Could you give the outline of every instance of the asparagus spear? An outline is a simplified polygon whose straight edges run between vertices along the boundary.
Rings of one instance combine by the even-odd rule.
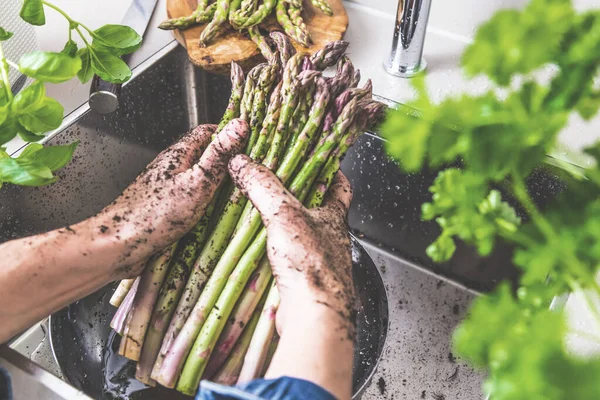
[[[129,291],[120,305],[112,319],[110,325],[110,327],[114,330],[120,335],[122,335],[124,330],[126,321],[134,299],[140,279],[139,277],[134,279],[134,281]]]
[[[267,66],[262,69],[254,94],[250,122],[251,133],[247,145],[247,153],[249,153],[254,146],[258,139],[260,129],[261,129],[266,110],[266,99],[270,91],[277,74],[278,66],[276,63]]]
[[[215,346],[215,350],[211,356],[207,366],[205,375],[209,377],[213,376],[221,367],[231,352],[234,346],[240,337],[244,328],[253,314],[259,302],[268,287],[272,277],[271,267],[266,257],[263,257],[259,265],[250,278],[226,325]]]
[[[209,24],[205,28],[202,32],[200,38],[199,43],[201,47],[206,47],[211,40],[219,33],[222,28],[223,23],[227,20],[230,4],[230,0],[217,0],[217,7],[213,18]]]
[[[288,60],[297,52],[286,35],[278,31],[274,31],[270,33],[271,40],[272,39],[276,46],[280,56],[281,63],[281,67],[284,68],[287,64]]]
[[[297,27],[297,29],[301,31],[302,32],[308,32],[308,29],[303,19],[301,14],[302,10],[302,8],[290,4],[289,6],[288,4],[288,14],[293,25]]]
[[[330,42],[312,56],[311,60],[317,70],[323,70],[331,66],[335,65],[346,51],[349,45],[349,42],[341,40],[338,41]]]
[[[296,26],[291,21],[286,8],[284,0],[278,0],[276,6],[276,17],[278,22],[282,27],[287,35],[305,47],[309,47],[311,42],[310,36],[308,32],[302,31]]]
[[[231,62],[231,76],[232,90],[227,108],[213,136],[213,138],[233,119],[239,116],[240,112],[240,105],[243,94],[244,86],[244,73],[240,66],[236,62]]]
[[[253,100],[258,79],[262,70],[267,64],[261,63],[254,67],[249,73],[246,80],[244,88],[243,96],[241,101],[240,110],[240,118],[250,123],[250,115],[252,108]]]
[[[329,16],[333,16],[333,11],[330,5],[327,1],[328,0],[311,0],[311,2],[314,6],[318,8],[324,13]]]
[[[159,26],[159,28],[164,30],[185,29],[189,28],[192,26],[209,22],[214,16],[217,7],[217,3],[213,3],[205,9],[200,10],[200,2],[197,10],[196,10],[189,16],[171,19],[163,21]]]
[[[130,279],[122,279],[117,288],[111,297],[109,303],[115,307],[119,307],[123,300],[127,295],[129,291],[135,280],[135,277]]]
[[[316,88],[315,100],[310,111],[310,117],[299,135],[295,144],[287,154],[278,170],[277,175],[284,183],[288,181],[294,171],[300,157],[306,152],[307,148],[311,141],[313,136],[321,124],[328,104],[330,99],[329,86],[323,77],[318,77],[316,84]]]
[[[376,124],[383,114],[385,107],[382,103],[373,102],[364,108],[360,117],[353,125],[350,135],[344,140],[339,145],[332,156],[328,160],[311,189],[304,195],[307,199],[306,204],[307,208],[318,207],[322,203],[324,196],[340,166],[340,162],[349,148],[366,129]]]
[[[265,304],[263,308],[249,346],[245,356],[243,365],[239,375],[238,383],[245,383],[258,377],[262,371],[266,361],[269,347],[275,333],[275,319],[280,300],[279,295],[275,281],[273,281]]]
[[[265,39],[261,34],[257,26],[253,26],[248,29],[249,35],[251,39],[257,46],[262,55],[269,64],[277,64],[279,55],[274,53]]]
[[[253,314],[250,320],[246,325],[241,336],[220,370],[211,378],[214,382],[227,385],[234,385],[237,381],[243,364],[244,358],[256,327],[266,298],[266,292],[262,297]]]
[[[349,86],[352,88],[356,88],[361,79],[361,75],[360,70],[356,70],[351,78]]]
[[[270,15],[277,1],[278,0],[265,0],[245,21],[240,28],[248,28],[257,25],[263,21],[266,17]]]
[[[151,258],[140,278],[136,295],[133,301],[127,320],[120,346],[119,353],[127,358],[134,360],[139,360],[142,346],[147,327],[161,286],[168,271],[171,258],[175,249],[176,245],[172,245]]]

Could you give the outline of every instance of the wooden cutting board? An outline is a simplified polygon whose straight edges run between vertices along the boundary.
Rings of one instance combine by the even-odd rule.
[[[190,60],[196,65],[212,72],[223,74],[229,74],[231,61],[237,62],[246,71],[264,60],[258,49],[245,33],[240,33],[229,27],[227,31],[217,37],[205,49],[198,45],[200,35],[206,24],[182,31],[178,30],[173,31],[177,40],[187,49]],[[303,18],[310,31],[314,43],[309,49],[291,40],[298,51],[306,51],[312,54],[331,41],[340,40],[346,31],[348,24],[348,16],[341,0],[328,0],[335,14],[331,17],[324,14],[313,6],[309,0],[304,0]],[[190,15],[196,8],[198,0],[167,0],[167,13],[169,18],[175,18]],[[268,31],[283,30],[277,22],[273,12],[260,26],[261,30]]]

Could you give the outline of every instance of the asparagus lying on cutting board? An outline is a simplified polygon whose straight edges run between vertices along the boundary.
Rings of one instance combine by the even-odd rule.
[[[258,27],[275,10],[276,19],[286,34],[291,38],[304,46],[309,47],[312,42],[311,35],[302,17],[303,7],[303,2],[298,0],[218,0],[211,5],[207,4],[207,0],[202,0],[196,10],[189,16],[166,20],[160,24],[159,28],[167,30],[180,29],[186,29],[195,25],[208,23],[200,35],[199,46],[207,47],[218,35],[226,30],[226,21],[234,29],[241,31],[247,30],[252,39],[256,42]],[[333,10],[327,0],[311,0],[311,4],[328,16],[333,16]]]
[[[120,306],[112,326],[123,336],[120,353],[138,360],[137,377],[144,382],[174,388],[186,394],[194,394],[202,377],[233,383],[238,375],[245,379],[264,372],[269,348],[273,346],[274,326],[263,306],[274,311],[278,304],[278,295],[265,254],[267,235],[258,212],[239,191],[226,182],[220,188],[207,213],[192,231],[171,248],[151,260],[140,280],[124,282],[119,288]],[[268,64],[259,64],[249,72],[245,79],[240,67],[231,63],[232,94],[218,129],[235,117],[248,121],[250,133],[245,153],[271,169],[296,197],[308,207],[318,207],[340,165],[341,158],[361,134],[379,121],[385,106],[371,99],[372,86],[369,80],[363,88],[356,88],[360,76],[344,53],[349,43],[333,42],[312,56],[294,51],[289,39],[281,33],[271,33],[276,49],[268,48],[271,55]],[[256,2],[246,0],[233,6],[256,10]],[[337,64],[335,76],[326,77],[322,70]],[[266,51],[269,45],[265,38],[261,38]],[[289,9],[294,3],[278,3]]]

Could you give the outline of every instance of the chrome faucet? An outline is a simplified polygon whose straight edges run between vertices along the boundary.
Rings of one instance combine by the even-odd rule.
[[[387,72],[396,76],[409,78],[417,74],[426,68],[426,63],[422,56],[427,24],[430,12],[431,0],[398,0],[398,6],[391,52],[389,56],[384,62],[384,66]]]

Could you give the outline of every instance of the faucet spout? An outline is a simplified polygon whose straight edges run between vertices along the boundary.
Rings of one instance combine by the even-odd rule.
[[[427,24],[430,12],[431,0],[398,0],[398,5],[391,51],[389,55],[384,62],[384,66],[387,72],[400,77],[409,78],[417,74],[426,68],[426,63],[422,56],[425,38]]]

